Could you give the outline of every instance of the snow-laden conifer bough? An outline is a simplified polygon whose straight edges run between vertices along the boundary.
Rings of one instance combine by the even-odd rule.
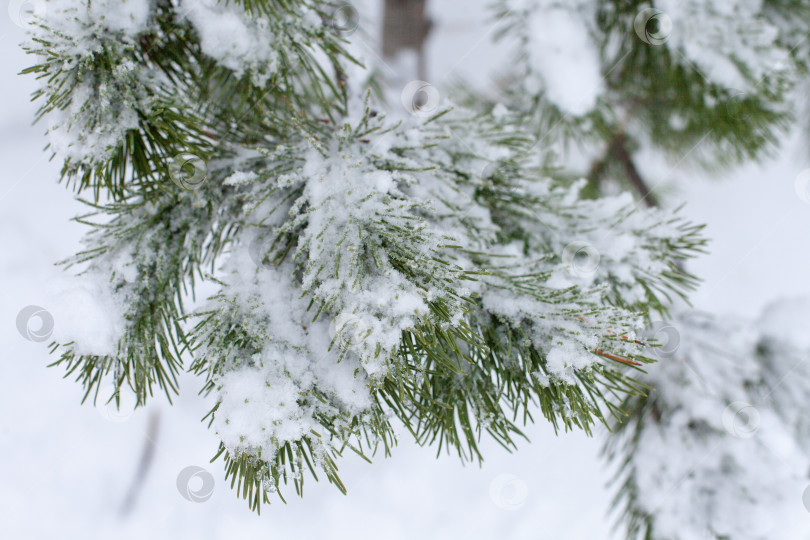
[[[239,493],[256,510],[290,482],[300,494],[306,475],[323,475],[343,491],[336,459],[348,450],[370,458],[395,446],[394,425],[400,422],[419,443],[458,453],[463,460],[481,460],[478,443],[486,435],[512,450],[524,424],[541,415],[558,429],[585,429],[648,410],[640,377],[654,347],[640,332],[696,283],[683,262],[705,245],[699,229],[668,210],[646,207],[629,194],[606,195],[607,161],[584,181],[562,169],[548,150],[552,142],[576,140],[597,149],[628,141],[679,156],[707,140],[693,156],[708,164],[760,156],[790,116],[789,99],[805,51],[788,46],[803,30],[800,6],[744,1],[732,8],[710,1],[659,2],[673,19],[650,30],[636,21],[648,4],[586,1],[566,3],[522,0],[498,2],[495,22],[503,38],[515,38],[522,53],[503,104],[459,93],[460,106],[445,98],[428,114],[402,114],[400,104],[381,95],[373,62],[363,58],[360,33],[346,33],[332,21],[336,4],[313,0],[47,0],[27,48],[37,59],[30,72],[43,82],[36,96],[49,131],[50,149],[63,161],[62,180],[88,205],[86,248],[68,262],[79,271],[100,325],[81,326],[82,314],[56,322],[54,355],[94,400],[104,384],[131,388],[141,406],[157,391],[172,399],[179,370],[188,369],[205,377],[204,390],[218,397],[207,418],[222,442],[218,451]],[[197,289],[214,291],[205,302],[193,294]]]
[[[620,187],[634,190],[647,206],[658,206],[662,190],[651,189],[668,182],[673,171],[685,177],[696,164],[716,175],[719,169],[772,156],[789,128],[806,130],[810,20],[810,2],[743,0],[725,3],[706,0],[605,1],[505,0],[493,4],[499,39],[513,44],[517,60],[504,70],[502,90],[511,110],[523,112],[524,128],[553,145],[577,144],[564,166],[567,173],[588,171],[588,193],[603,194]],[[621,407],[630,417],[612,420],[605,454],[617,467],[615,511],[628,539],[750,539],[795,538],[809,530],[801,501],[810,512],[805,402],[810,386],[806,365],[810,348],[805,340],[810,313],[806,301],[793,300],[774,303],[759,320],[747,321],[678,309],[672,321],[653,325],[651,334],[663,339],[664,346],[649,352],[659,360],[638,378],[652,388],[645,395],[629,395]],[[796,176],[795,189],[802,201],[810,201],[806,171]],[[666,162],[667,177],[654,177],[643,164]],[[469,94],[465,102],[482,111],[494,103]],[[794,178],[762,178],[779,191]],[[795,244],[804,245],[801,232]]]

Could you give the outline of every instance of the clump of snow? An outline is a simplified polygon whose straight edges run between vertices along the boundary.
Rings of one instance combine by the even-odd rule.
[[[154,0],[93,0],[86,3],[89,17],[111,31],[119,31],[133,36],[141,32],[145,29],[154,4]]]
[[[528,92],[536,94],[543,90],[547,98],[565,112],[577,116],[585,114],[596,106],[596,100],[604,90],[598,49],[587,18],[595,13],[595,2],[585,1],[561,3],[548,0],[517,0],[506,4],[513,9],[526,9],[526,47],[530,72],[526,82]]]
[[[45,0],[45,5],[41,12],[41,21],[45,26],[65,32],[66,36],[76,37],[88,34],[89,28],[100,29],[112,32],[117,32],[130,36],[134,36],[145,30],[154,5],[154,0]],[[77,39],[77,47],[82,45]]]
[[[199,32],[202,49],[205,54],[217,60],[224,66],[241,75],[250,67],[263,74],[257,78],[256,83],[264,82],[271,72],[277,69],[278,58],[274,45],[277,38],[267,18],[248,14],[238,2],[228,3],[213,0],[181,0],[180,10]]]
[[[124,315],[127,309],[120,296],[113,295],[109,288],[104,286],[102,276],[84,275],[71,280],[52,284],[53,293],[48,303],[48,309],[54,317],[54,325],[53,340],[63,344],[72,343],[71,347],[77,355],[113,356],[117,355],[119,343],[125,332]]]
[[[322,24],[315,10],[303,3],[295,7],[299,11],[294,18],[289,14],[284,13],[280,20],[257,13],[249,13],[237,2],[223,2],[216,0],[180,0],[178,9],[182,16],[190,21],[199,34],[203,52],[240,76],[248,72],[257,86],[265,84],[269,77],[280,70],[282,61],[295,60],[295,54],[285,60],[279,52],[286,47],[295,45],[308,48],[316,45],[306,37],[307,32],[315,30]]]
[[[249,183],[255,181],[257,177],[256,173],[251,171],[246,172],[242,171],[237,171],[224,180],[224,184],[231,185],[236,185]]]
[[[338,349],[330,347],[329,321],[325,318],[314,321],[308,302],[289,282],[292,269],[288,264],[279,268],[265,267],[257,274],[254,265],[245,253],[238,253],[231,260],[228,267],[229,280],[233,284],[228,290],[235,300],[236,311],[230,314],[256,341],[256,350],[252,354],[238,353],[229,356],[223,348],[205,349],[200,353],[219,359],[227,358],[227,364],[221,376],[214,377],[219,403],[213,428],[228,448],[241,450],[254,454],[260,450],[263,459],[269,462],[282,444],[298,440],[319,430],[318,416],[332,417],[341,414],[352,416],[360,415],[372,405],[368,380],[355,357],[342,358]],[[223,309],[215,302],[214,309]]]
[[[366,171],[359,154],[341,153],[333,160],[322,160],[317,152],[309,152],[302,173],[308,180],[302,197],[311,208],[307,216],[307,224],[301,235],[301,245],[306,246],[310,269],[304,274],[303,287],[315,291],[316,296],[329,300],[336,299],[343,312],[354,314],[368,331],[368,338],[356,344],[363,356],[366,370],[373,376],[382,376],[386,368],[384,360],[398,346],[402,331],[413,326],[427,314],[426,293],[389,264],[366,276],[358,273],[367,244],[375,242],[373,231],[382,219],[407,228],[409,216],[399,214],[413,208],[398,188],[390,171]],[[424,245],[419,248],[427,252],[432,248],[430,231],[424,230]],[[383,354],[378,354],[377,346],[383,347]]]

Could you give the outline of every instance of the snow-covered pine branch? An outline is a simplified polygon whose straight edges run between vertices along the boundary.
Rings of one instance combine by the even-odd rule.
[[[341,487],[336,460],[347,447],[368,457],[395,444],[392,422],[402,422],[419,442],[457,451],[463,460],[481,459],[477,443],[485,432],[509,449],[538,409],[556,427],[585,429],[619,414],[618,402],[643,390],[635,369],[651,360],[639,334],[650,311],[666,312],[668,299],[683,295],[695,282],[679,263],[703,247],[700,228],[684,222],[675,212],[645,209],[627,195],[586,199],[582,187],[550,167],[543,141],[503,104],[475,113],[446,101],[429,114],[399,115],[370,95],[368,78],[330,18],[335,5],[309,0],[247,3],[58,0],[41,25],[31,49],[41,61],[34,69],[46,85],[38,95],[65,163],[64,175],[79,192],[92,191],[85,250],[71,261],[106,291],[101,295],[118,313],[101,332],[110,339],[89,341],[81,328],[55,333],[58,362],[95,397],[104,380],[133,389],[141,406],[158,386],[170,399],[183,366],[205,377],[205,390],[218,396],[209,418],[222,443],[219,451],[242,496],[256,509],[286,482],[301,490],[304,467]],[[201,284],[219,289],[204,306],[195,306],[194,292]],[[110,14],[124,5],[133,12],[125,24]]]

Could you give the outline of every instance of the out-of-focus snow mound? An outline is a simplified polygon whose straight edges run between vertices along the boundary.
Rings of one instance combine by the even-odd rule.
[[[655,387],[645,403],[641,421],[645,428],[622,433],[623,438],[638,436],[631,444],[630,465],[625,471],[635,488],[636,503],[643,513],[654,516],[655,537],[677,539],[698,538],[710,531],[718,537],[739,539],[810,538],[810,523],[802,496],[810,486],[810,423],[807,419],[806,402],[810,392],[810,296],[776,300],[765,307],[760,317],[754,320],[686,311],[672,320],[667,329],[667,341],[658,363],[649,367],[649,376],[644,380]]]
[[[766,306],[756,325],[763,336],[786,346],[790,346],[802,350],[810,350],[810,296],[801,296],[803,297],[787,298],[772,302]]]

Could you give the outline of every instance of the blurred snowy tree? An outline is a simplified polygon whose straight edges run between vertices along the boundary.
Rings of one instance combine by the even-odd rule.
[[[808,359],[810,352],[806,323],[810,318],[810,305],[806,299],[781,300],[768,307],[757,321],[721,319],[700,313],[690,313],[677,317],[662,330],[675,338],[671,344],[660,348],[661,358],[645,381],[655,387],[648,396],[630,397],[623,407],[632,413],[629,421],[618,423],[606,447],[607,455],[618,462],[618,495],[614,502],[627,528],[627,538],[689,539],[694,538],[745,539],[798,538],[799,531],[808,531],[806,519],[796,520],[793,509],[803,504],[810,512],[810,454],[807,449],[810,424],[803,410],[810,390]]]
[[[521,111],[528,127],[543,139],[564,149],[574,143],[582,154],[570,167],[579,174],[587,173],[593,189],[598,189],[600,182],[617,183],[634,188],[648,205],[655,206],[658,198],[641,175],[633,156],[641,150],[660,154],[680,164],[687,162],[715,169],[768,155],[776,149],[780,133],[804,110],[799,107],[810,51],[806,42],[810,26],[810,2],[792,0],[720,2],[703,0],[609,1],[503,0],[494,4],[498,38],[514,45],[517,60],[503,73],[502,100]]]

